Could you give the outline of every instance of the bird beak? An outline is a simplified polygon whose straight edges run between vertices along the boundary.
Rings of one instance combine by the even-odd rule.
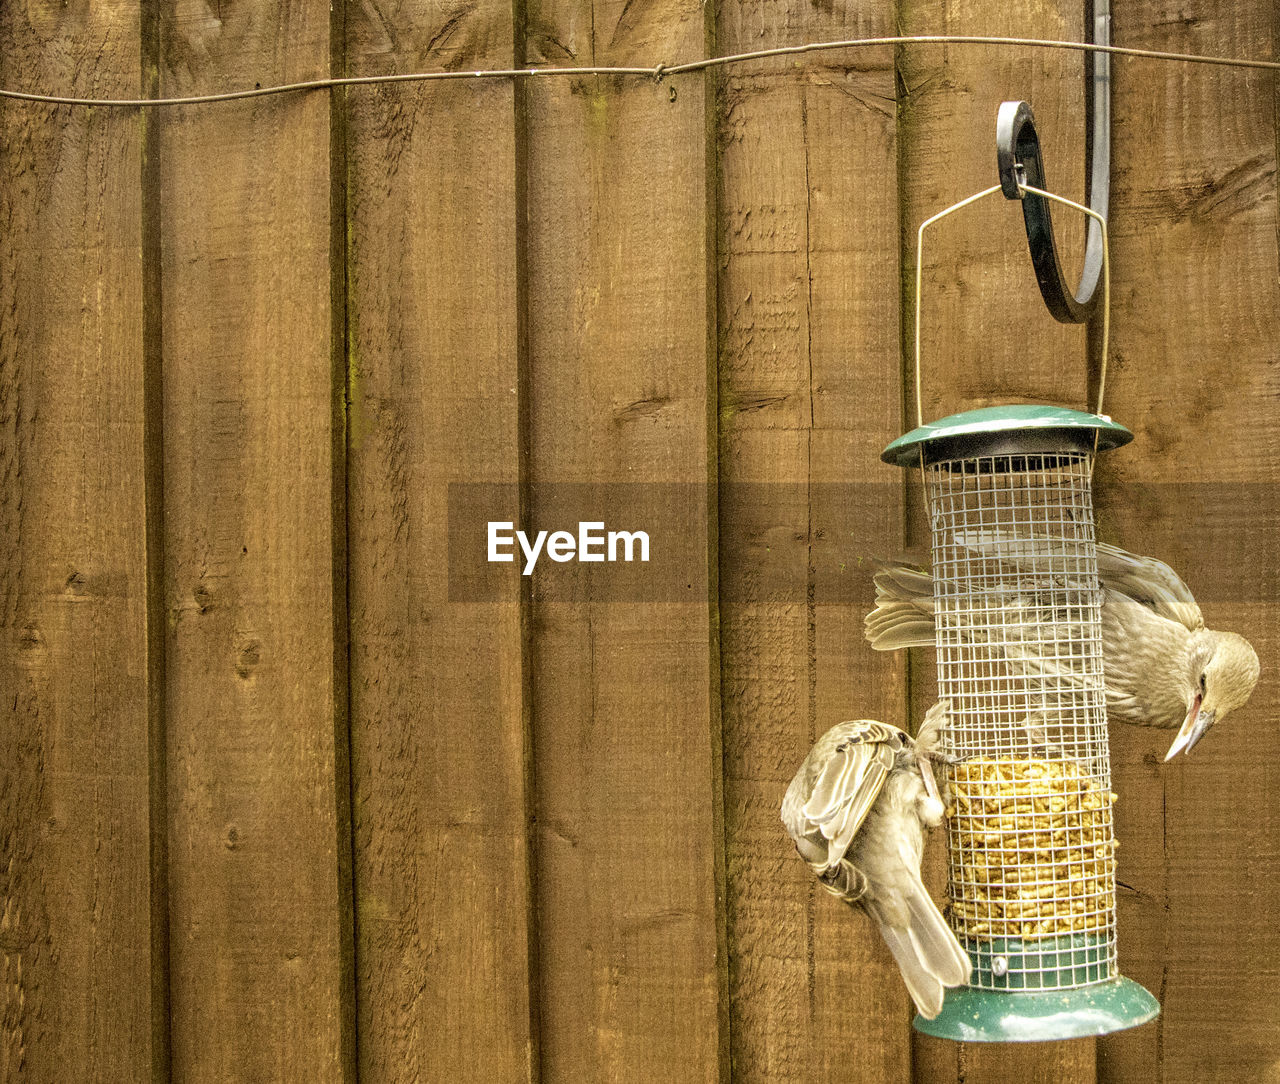
[[[1165,758],[1166,763],[1180,752],[1189,752],[1213,724],[1217,715],[1213,711],[1200,710],[1201,698],[1197,694],[1180,729]]]

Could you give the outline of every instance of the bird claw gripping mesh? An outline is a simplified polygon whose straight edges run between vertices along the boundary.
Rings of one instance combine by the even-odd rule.
[[[845,901],[851,903],[855,902],[865,894],[868,888],[868,881],[864,873],[846,859],[822,871],[818,879],[825,889]]]

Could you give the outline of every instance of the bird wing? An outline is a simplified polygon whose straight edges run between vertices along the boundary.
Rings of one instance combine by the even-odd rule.
[[[1096,543],[1098,572],[1101,586],[1121,594],[1168,620],[1174,621],[1193,631],[1204,626],[1203,616],[1188,586],[1167,563],[1152,557],[1137,555],[1116,546],[1105,543]],[[1079,543],[1074,540],[1037,535],[1029,538],[1019,538],[999,529],[979,529],[955,533],[955,544],[980,552],[983,556],[1016,562],[1058,556],[1073,556],[1079,552]]]
[[[808,830],[818,830],[828,842],[827,865],[833,865],[843,858],[881,790],[905,737],[898,728],[870,720],[843,724],[833,749],[820,765],[809,796],[801,811]]]
[[[865,620],[865,636],[878,651],[933,645],[935,616],[931,573],[905,565],[881,563],[874,579],[877,593],[876,606]],[[1153,557],[1137,555],[1110,544],[1098,543],[1096,547],[1100,584],[1136,602],[1165,619],[1172,620],[1193,631],[1204,626],[1202,613],[1187,585],[1168,564]],[[1018,538],[1003,530],[979,528],[955,533],[954,543],[992,558],[1016,563],[1078,552],[1078,542],[1046,537]]]
[[[1180,624],[1192,631],[1204,627],[1203,616],[1189,588],[1171,567],[1156,558],[1136,555],[1109,544],[1097,543],[1099,575],[1103,586],[1122,594],[1162,617]]]

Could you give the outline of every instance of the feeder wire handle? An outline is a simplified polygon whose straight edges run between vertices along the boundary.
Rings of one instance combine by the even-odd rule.
[[[1102,284],[1102,337],[1098,393],[1095,414],[1101,415],[1105,388],[1109,346],[1110,317],[1110,265],[1108,231],[1105,216],[1088,207],[1046,190],[1018,181],[1017,188],[1020,194],[1028,194],[1059,203],[1083,213],[1098,224],[1101,243],[1100,252],[1100,265]],[[997,184],[956,203],[922,222],[918,230],[915,271],[914,319],[915,323],[914,356],[917,427],[923,426],[923,401],[921,375],[921,306],[923,251],[925,230],[943,218],[1001,190],[1003,185]]]

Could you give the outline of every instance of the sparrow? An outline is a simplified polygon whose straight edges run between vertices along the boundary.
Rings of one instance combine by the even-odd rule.
[[[1246,638],[1234,633],[1207,629],[1200,609],[1185,582],[1166,563],[1099,542],[1096,549],[1102,593],[1101,634],[1108,717],[1135,726],[1179,729],[1164,760],[1192,749],[1217,722],[1247,702],[1259,678],[1258,656]],[[883,564],[874,579],[877,591],[876,608],[865,618],[865,634],[874,649],[886,650],[935,644],[933,585],[930,572],[898,564]],[[1016,559],[1012,544],[990,543],[998,557]],[[1008,599],[1011,606],[1034,605],[1022,593]],[[1079,638],[1080,632],[1064,625],[1062,639]],[[1035,539],[1017,543],[1023,554],[1033,551]],[[1028,623],[1029,639],[1044,638]],[[1017,653],[1026,662],[1024,648]]]
[[[948,705],[944,700],[929,709],[916,740],[897,727],[868,719],[838,723],[816,742],[788,787],[781,809],[782,821],[798,851],[814,871],[824,889],[871,916],[896,961],[908,991],[921,1015],[932,1020],[941,1011],[945,989],[967,983],[972,963],[923,886],[920,873],[925,828],[940,825],[944,811],[930,767]]]

